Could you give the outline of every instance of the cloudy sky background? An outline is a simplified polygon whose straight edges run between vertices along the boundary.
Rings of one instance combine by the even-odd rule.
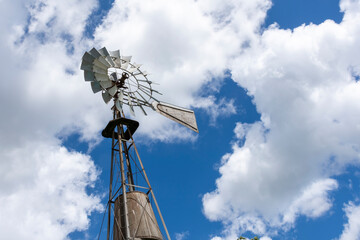
[[[79,69],[82,54],[93,47],[120,50],[123,55],[132,55],[135,62],[142,63],[163,95],[160,100],[196,110],[200,131],[197,135],[152,112],[147,118],[137,113],[140,126],[136,138],[146,158],[155,160],[144,163],[152,170],[150,176],[173,238],[178,240],[193,239],[232,240],[241,235],[260,236],[264,239],[305,239],[303,234],[318,235],[326,239],[360,239],[359,163],[360,139],[360,6],[360,0],[317,1],[303,12],[319,9],[297,23],[288,27],[275,19],[292,22],[291,15],[282,16],[283,12],[275,12],[276,7],[286,3],[267,0],[170,0],[126,0],[98,2],[94,0],[52,0],[14,1],[0,0],[1,77],[0,172],[0,231],[3,239],[96,239],[106,198],[108,145],[101,138],[99,133],[111,117],[110,107],[103,103],[100,95],[94,95]],[[330,4],[336,10],[316,19],[328,9]]]

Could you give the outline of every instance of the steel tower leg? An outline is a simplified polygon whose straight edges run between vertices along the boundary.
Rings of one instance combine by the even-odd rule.
[[[126,230],[125,228],[125,234],[126,240],[129,240],[130,238],[129,222],[128,217],[127,198],[126,182],[124,164],[125,164],[124,161],[122,141],[124,140],[122,139],[123,133],[123,129],[122,125],[119,124],[118,127],[118,141],[119,149],[120,163],[121,179],[121,183],[123,203],[124,212],[125,216],[124,217]]]
[[[114,137],[114,133],[113,131],[112,138],[112,145],[111,158],[110,175],[109,193],[108,208],[108,216],[107,233],[107,240],[110,240],[110,236],[111,220],[111,215],[112,197],[112,191],[113,173],[114,157],[114,147],[115,141]],[[113,119],[115,119],[115,108],[113,114]]]

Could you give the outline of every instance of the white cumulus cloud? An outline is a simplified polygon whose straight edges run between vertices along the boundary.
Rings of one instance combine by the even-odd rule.
[[[233,80],[248,90],[261,117],[261,121],[251,124],[238,123],[235,132],[238,141],[233,144],[233,151],[223,156],[219,170],[221,175],[216,181],[216,189],[204,195],[203,199],[204,213],[211,220],[222,221],[225,227],[223,236],[229,240],[241,232],[250,231],[260,234],[276,234],[274,227],[288,229],[298,216],[303,215],[314,219],[326,213],[332,207],[332,198],[328,195],[337,188],[337,182],[331,178],[342,173],[347,166],[359,164],[360,85],[358,81],[360,62],[358,57],[360,46],[360,28],[358,23],[360,19],[360,1],[342,0],[340,6],[345,15],[341,24],[328,20],[318,25],[303,25],[291,30],[283,30],[274,24],[260,34],[234,60],[230,65]]]
[[[70,152],[65,148],[53,144],[38,142],[33,142],[19,148],[14,148],[8,152],[1,151],[0,156],[1,160],[0,165],[1,178],[0,185],[1,190],[0,197],[0,229],[3,239],[66,239],[68,234],[76,230],[86,230],[89,225],[89,213],[95,210],[102,211],[102,207],[98,196],[88,194],[87,187],[93,187],[98,175],[98,171],[90,157],[76,152]]]
[[[0,128],[0,192],[0,231],[3,239],[66,239],[70,232],[86,230],[90,224],[89,215],[94,211],[102,211],[99,197],[88,192],[94,185],[99,173],[89,155],[67,150],[58,138],[59,132],[64,137],[71,133],[70,129],[77,129],[82,134],[82,138],[93,142],[97,141],[93,133],[98,129],[92,130],[89,123],[94,122],[87,117],[89,112],[95,115],[94,103],[85,99],[92,94],[86,93],[78,70],[79,56],[78,51],[83,52],[78,48],[85,26],[87,17],[95,6],[95,1],[42,1],[21,1],[1,2],[0,13],[0,36],[2,44],[0,48],[2,78],[0,85],[2,92],[0,99],[3,103],[0,107],[2,113]],[[67,129],[68,134],[61,130]],[[83,111],[88,107],[89,111]]]
[[[351,202],[345,206],[345,212],[348,219],[348,222],[344,225],[344,229],[339,239],[341,240],[354,239],[359,239],[360,237],[360,206],[354,204],[354,203]]]

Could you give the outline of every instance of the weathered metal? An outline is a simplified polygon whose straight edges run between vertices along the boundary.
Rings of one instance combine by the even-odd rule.
[[[127,217],[130,224],[129,227],[129,235],[130,239],[143,240],[163,240],[162,235],[157,222],[152,208],[147,194],[138,191],[126,192],[126,202],[128,213]],[[123,236],[126,236],[126,225],[124,211],[125,213],[123,198],[125,197],[121,194],[115,201],[115,218],[117,219],[118,225],[114,225],[113,232],[114,240],[124,240]]]
[[[137,129],[139,125],[139,122],[129,119],[120,117],[110,121],[102,132],[102,136],[106,138],[111,138],[113,137],[113,133],[115,134],[114,138],[116,139],[119,137],[118,136],[117,132],[114,132],[115,126],[116,128],[119,124],[124,125],[128,128],[127,129],[124,134],[124,138],[125,140],[129,140],[131,135],[133,135]]]
[[[154,101],[152,104],[153,107],[156,111],[157,112],[166,117],[185,126],[198,133],[198,129],[194,111],[176,106],[167,103]]]
[[[123,220],[124,226],[124,232],[123,236],[125,236],[124,240],[130,240],[130,231],[129,227],[130,227],[129,223],[128,214],[127,196],[126,185],[125,171],[124,164],[124,158],[123,154],[119,154],[120,158],[120,162],[121,182],[121,186],[123,190],[123,194],[120,197],[122,201],[123,207],[121,213],[123,213],[124,217],[124,222]],[[122,138],[124,134],[123,131],[123,127],[120,123],[117,128],[118,130],[118,137],[119,153],[123,152],[122,146],[121,141],[122,143]],[[115,221],[120,219],[115,217]]]

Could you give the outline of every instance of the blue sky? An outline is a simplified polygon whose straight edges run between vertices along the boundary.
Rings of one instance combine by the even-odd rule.
[[[5,239],[97,239],[105,206],[109,179],[110,141],[101,138],[100,132],[111,118],[110,106],[103,103],[100,94],[94,95],[79,68],[82,54],[93,47],[120,50],[123,55],[133,55],[133,61],[143,63],[142,68],[150,72],[150,80],[161,84],[155,86],[162,94],[160,100],[195,110],[199,130],[199,135],[152,112],[146,117],[137,112],[136,117],[141,126],[134,136],[172,239],[179,240],[205,239],[222,240],[259,236],[262,240],[293,239],[360,239],[359,167],[360,157],[360,87],[358,81],[360,74],[360,0],[307,0],[303,1],[267,0],[206,0],[164,1],[121,0],[117,1],[72,0],[60,1],[44,0],[20,1],[0,1],[1,30],[1,69],[4,75],[0,83],[2,95],[0,138],[0,229]],[[105,227],[100,238],[105,239]]]

